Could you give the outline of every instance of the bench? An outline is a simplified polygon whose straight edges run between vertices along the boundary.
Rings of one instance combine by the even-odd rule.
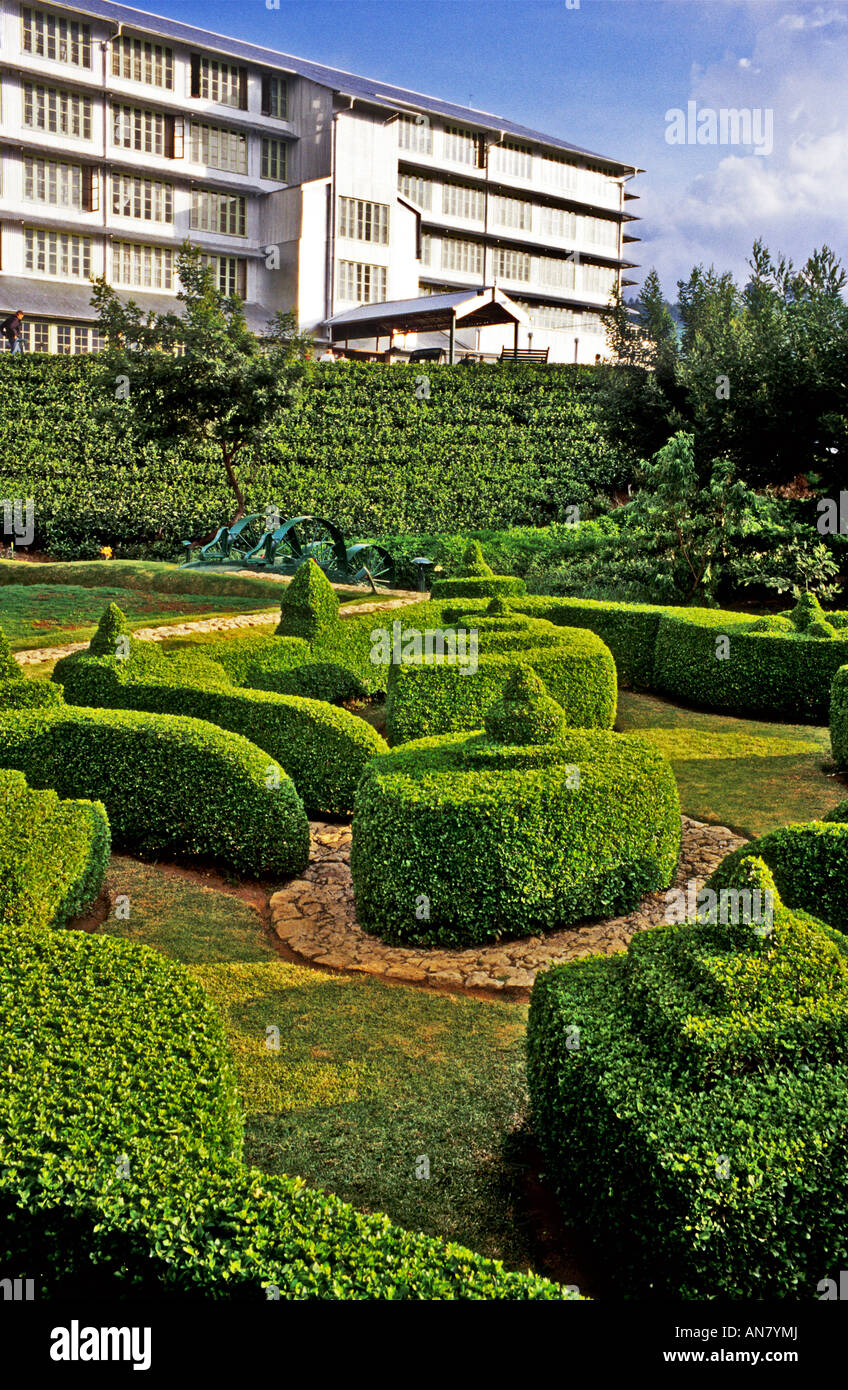
[[[549,348],[525,348],[513,349],[503,348],[499,359],[500,363],[514,362],[519,363],[535,363],[546,364],[548,360]]]

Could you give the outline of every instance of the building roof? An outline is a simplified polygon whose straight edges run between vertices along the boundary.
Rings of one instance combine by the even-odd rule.
[[[62,8],[127,25],[132,28],[153,32],[178,42],[237,57],[245,61],[290,72],[345,95],[394,109],[407,107],[411,111],[426,111],[445,118],[600,161],[618,172],[641,172],[635,164],[614,159],[515,123],[502,116],[447,102],[441,99],[316,63],[271,49],[198,28],[148,12],[103,0],[86,0],[81,4],[64,3],[60,0],[50,0],[51,8]]]
[[[449,328],[452,318],[458,327],[466,329],[513,322],[529,328],[531,322],[521,308],[494,286],[478,291],[460,290],[405,300],[365,304],[337,315],[325,321],[330,329],[333,341],[385,336],[393,333],[419,333]]]
[[[97,316],[91,305],[91,286],[86,284],[75,285],[38,279],[30,276],[13,276],[0,273],[0,318],[21,308],[28,317],[48,318],[52,320],[70,320],[91,325],[95,323]],[[173,296],[132,290],[120,292],[120,296],[124,301],[131,300],[147,312],[166,313],[181,312],[181,302]],[[243,306],[248,326],[257,334],[264,334],[268,323],[274,316],[274,311],[258,303],[248,303]]]

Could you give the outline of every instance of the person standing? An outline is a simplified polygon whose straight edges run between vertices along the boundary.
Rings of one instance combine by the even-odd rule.
[[[9,345],[11,353],[23,353],[23,339],[22,324],[24,316],[23,311],[19,310],[2,321],[0,328]]]

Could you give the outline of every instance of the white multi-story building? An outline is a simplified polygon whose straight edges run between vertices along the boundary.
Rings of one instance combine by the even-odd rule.
[[[358,304],[494,285],[520,304],[531,324],[520,346],[550,347],[550,361],[592,361],[605,350],[602,311],[632,261],[626,260],[628,180],[639,170],[489,115],[101,0],[78,6],[0,1],[0,314],[23,309],[29,349],[79,353],[95,348],[90,278],[101,275],[146,309],[176,308],[175,251],[187,237],[208,255],[222,290],[243,297],[249,323],[260,332],[276,309],[294,310],[300,327],[326,340],[328,319]],[[503,326],[475,330],[472,346],[486,353],[513,342]]]

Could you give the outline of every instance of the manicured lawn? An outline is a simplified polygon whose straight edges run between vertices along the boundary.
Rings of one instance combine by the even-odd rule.
[[[793,821],[808,821],[823,816],[846,796],[846,782],[833,774],[829,733],[826,728],[749,720],[687,709],[650,695],[621,691],[616,729],[648,737],[673,763],[684,813],[700,820],[725,825],[752,838]]]
[[[130,897],[129,921],[108,920],[103,930],[149,945],[190,966],[221,1009],[233,1047],[247,1119],[247,1158],[268,1172],[295,1173],[352,1201],[358,1208],[384,1211],[407,1227],[455,1239],[521,1268],[530,1264],[529,1249],[513,1204],[510,1166],[503,1156],[504,1139],[525,1116],[523,1049],[526,1009],[517,1003],[491,1002],[388,985],[372,978],[325,974],[280,959],[265,935],[258,910],[242,898],[125,857],[115,857],[107,880],[113,892]],[[280,1028],[280,1050],[266,1046],[267,1027]],[[420,1156],[429,1159],[430,1179],[415,1176]]]

